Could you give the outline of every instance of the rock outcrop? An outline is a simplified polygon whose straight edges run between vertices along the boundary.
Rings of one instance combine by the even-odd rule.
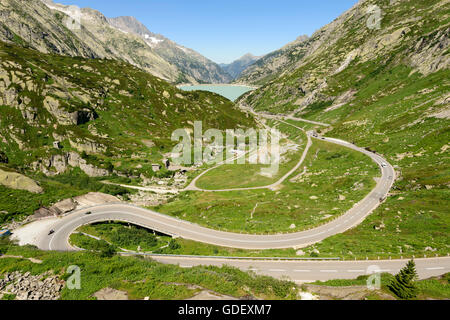
[[[59,124],[64,125],[81,125],[98,118],[98,116],[96,112],[87,108],[71,112],[66,111],[60,104],[60,100],[57,99],[51,96],[46,96],[44,100],[43,105],[57,120]]]
[[[34,193],[42,193],[43,189],[33,180],[19,173],[11,172],[4,171],[0,169],[0,184],[12,189],[23,190],[28,191]]]
[[[48,208],[47,207],[43,207],[35,211],[35,212],[28,221],[38,220],[43,218],[60,216],[71,212],[75,210],[102,204],[113,203],[118,203],[121,201],[117,197],[107,194],[100,193],[96,192],[90,192],[90,193],[72,198],[66,199],[59,202]]]
[[[79,168],[89,176],[92,177],[99,177],[106,176],[110,173],[105,169],[98,168],[92,164],[88,164],[86,160],[81,157],[78,153],[74,152],[70,152],[60,155],[53,155],[49,158],[33,163],[33,169],[41,171],[48,176],[52,176],[63,173],[70,167]]]
[[[128,300],[128,296],[127,292],[117,290],[110,288],[104,288],[94,294],[93,297],[97,298],[97,300],[120,301],[118,300]]]

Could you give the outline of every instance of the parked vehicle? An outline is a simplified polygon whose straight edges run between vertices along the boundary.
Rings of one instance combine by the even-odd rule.
[[[92,213],[93,212],[89,211],[84,214],[86,215],[91,215]]]
[[[0,237],[6,236],[4,237],[6,237],[11,235],[11,231],[9,230],[0,230]]]

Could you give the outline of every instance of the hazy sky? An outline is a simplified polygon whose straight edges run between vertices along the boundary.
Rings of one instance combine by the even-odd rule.
[[[262,55],[275,50],[294,40],[300,35],[305,34],[310,35],[319,28],[332,21],[355,4],[358,0],[182,0],[54,0],[54,2],[66,4],[73,4],[83,7],[89,7],[100,11],[108,17],[125,16],[133,16],[145,24],[150,31],[161,34],[182,45],[195,50],[218,63],[228,63],[249,52],[255,55]]]

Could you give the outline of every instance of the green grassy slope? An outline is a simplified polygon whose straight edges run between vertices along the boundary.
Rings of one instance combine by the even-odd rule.
[[[158,211],[209,227],[227,231],[253,233],[259,234],[285,232],[293,232],[308,229],[327,222],[350,209],[353,205],[365,197],[375,185],[374,177],[379,176],[379,169],[368,157],[360,153],[340,146],[317,140],[313,145],[308,154],[303,165],[298,169],[274,191],[268,189],[209,193],[201,192],[184,192],[166,204],[155,208]],[[252,171],[242,173],[241,180],[245,182],[247,174],[252,174]],[[240,165],[234,165],[233,169],[239,171]],[[280,126],[281,130],[292,127]],[[297,161],[301,155],[297,154]]]
[[[6,249],[5,255],[39,259],[43,263],[34,263],[28,260],[17,258],[0,258],[0,275],[12,271],[30,272],[35,275],[50,271],[64,280],[70,276],[65,273],[68,267],[74,265],[79,266],[81,270],[81,290],[70,290],[65,286],[61,293],[62,300],[91,300],[94,293],[104,288],[108,287],[128,292],[130,299],[143,299],[147,296],[151,299],[185,299],[191,297],[200,291],[197,287],[193,289],[192,285],[207,289],[223,294],[240,298],[251,296],[264,299],[296,299],[298,288],[293,282],[278,280],[264,276],[258,276],[229,267],[220,268],[204,266],[185,269],[175,265],[165,265],[154,261],[136,257],[125,257],[115,256],[111,258],[103,257],[95,253],[86,252],[70,253],[44,252],[28,246],[20,247],[14,245],[0,244],[2,252]]]
[[[177,142],[171,142],[171,133],[178,128],[193,129],[193,121],[202,121],[204,130],[215,128],[222,130],[255,126],[253,118],[235,108],[232,102],[215,94],[204,92],[182,92],[168,83],[126,63],[109,60],[74,58],[40,53],[36,51],[0,42],[0,149],[9,161],[1,165],[7,170],[18,171],[34,177],[44,185],[46,194],[52,194],[52,188],[46,185],[47,178],[35,176],[37,172],[43,171],[48,175],[62,174],[65,170],[69,174],[87,177],[84,173],[69,173],[72,169],[63,160],[76,154],[80,158],[73,166],[82,167],[81,162],[100,170],[100,175],[118,174],[136,177],[142,176],[151,177],[156,174],[151,168],[152,163],[161,163],[162,158],[169,153]],[[88,188],[77,188],[65,182],[66,186],[59,189],[69,189],[65,196],[76,195],[81,191],[99,191],[100,187]],[[4,192],[1,196],[9,196],[18,201],[13,192]],[[5,201],[0,207],[0,211],[10,211]],[[90,172],[82,168],[89,175],[98,175],[96,171]],[[60,142],[60,148],[55,148],[53,142]]]
[[[306,250],[319,249],[322,255],[329,256],[341,255],[352,257],[402,256],[446,254],[450,251],[449,178],[449,165],[448,142],[450,137],[449,104],[450,79],[449,62],[449,1],[430,0],[426,1],[399,1],[395,2],[366,0],[338,19],[339,23],[328,27],[317,34],[319,46],[308,56],[298,61],[297,68],[286,73],[260,89],[243,98],[240,102],[251,106],[258,111],[291,114],[308,119],[332,124],[331,128],[316,128],[324,134],[353,142],[362,147],[368,147],[383,155],[395,166],[398,177],[391,193],[386,202],[358,227],[342,235],[334,236]],[[365,10],[372,4],[378,5],[382,11],[381,29],[366,28],[367,15]],[[320,41],[322,32],[327,37],[333,41]]]

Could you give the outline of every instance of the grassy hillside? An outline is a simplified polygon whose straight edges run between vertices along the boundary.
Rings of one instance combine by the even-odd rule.
[[[326,142],[317,139],[310,150],[303,165],[299,168],[275,190],[267,189],[210,193],[200,192],[184,192],[166,204],[152,209],[209,227],[226,231],[260,234],[302,231],[326,223],[349,210],[353,205],[365,197],[375,185],[374,177],[379,176],[379,170],[370,158],[356,151]],[[240,168],[244,165],[237,165],[221,167],[210,173],[214,176],[225,176],[229,169],[228,178],[233,180],[235,185],[244,186],[249,180],[255,178],[253,170],[244,170]],[[298,143],[298,139],[304,138],[300,131],[282,123],[278,128],[281,132],[289,134],[290,139]],[[296,151],[290,161],[280,166],[280,171],[287,171],[297,163],[301,156],[301,151]],[[209,185],[205,183],[215,181],[207,176],[199,181],[211,188],[230,186],[219,182]],[[300,144],[304,145],[307,141],[303,140]]]
[[[399,256],[448,254],[450,246],[448,235],[450,230],[449,201],[449,165],[448,142],[450,137],[449,100],[450,73],[449,68],[449,13],[450,5],[447,1],[432,0],[422,1],[415,0],[394,2],[366,0],[360,1],[358,5],[331,24],[318,31],[310,40],[311,49],[307,55],[297,61],[295,69],[285,70],[284,74],[243,98],[240,103],[249,105],[258,111],[288,114],[332,124],[331,128],[315,128],[328,136],[355,142],[359,146],[368,147],[383,155],[395,166],[398,176],[394,187],[386,202],[358,227],[344,234],[333,237],[307,250],[319,249],[322,254],[332,256],[341,253],[345,256]],[[378,5],[382,13],[380,29],[371,29],[366,26],[368,16],[366,10],[371,5]]]
[[[66,287],[61,291],[61,300],[82,300],[95,299],[91,296],[98,291],[107,287],[128,292],[130,299],[143,299],[148,296],[151,300],[163,299],[169,300],[190,298],[203,289],[239,298],[254,297],[265,299],[297,299],[298,288],[293,282],[278,280],[264,276],[257,276],[251,273],[247,273],[231,267],[225,267],[221,268],[209,266],[196,267],[188,269],[173,265],[166,265],[147,259],[136,257],[126,257],[114,256],[110,258],[104,257],[97,253],[84,252],[72,253],[44,252],[28,246],[22,247],[0,243],[0,249],[5,255],[14,257],[4,257],[0,259],[0,275],[12,271],[30,272],[34,275],[38,275],[48,271],[63,279],[67,279],[69,275],[65,273],[69,266],[76,265],[81,268],[81,290],[70,290]],[[18,257],[39,259],[43,263],[36,263]]]
[[[69,172],[74,168],[81,168],[81,173],[72,175],[98,177],[114,174],[151,177],[155,175],[151,167],[152,163],[161,163],[162,158],[171,151],[175,143],[170,140],[172,132],[179,128],[192,129],[194,121],[202,121],[204,130],[209,128],[228,129],[250,127],[256,125],[252,117],[236,109],[233,103],[217,95],[205,92],[182,92],[168,83],[126,63],[109,60],[74,58],[40,53],[36,51],[0,42],[0,54],[2,58],[0,66],[0,148],[2,152],[2,166],[6,169],[33,175],[39,171],[50,177]],[[68,189],[77,190],[72,185]],[[3,204],[0,211],[6,210]],[[40,181],[45,178],[35,177]]]

